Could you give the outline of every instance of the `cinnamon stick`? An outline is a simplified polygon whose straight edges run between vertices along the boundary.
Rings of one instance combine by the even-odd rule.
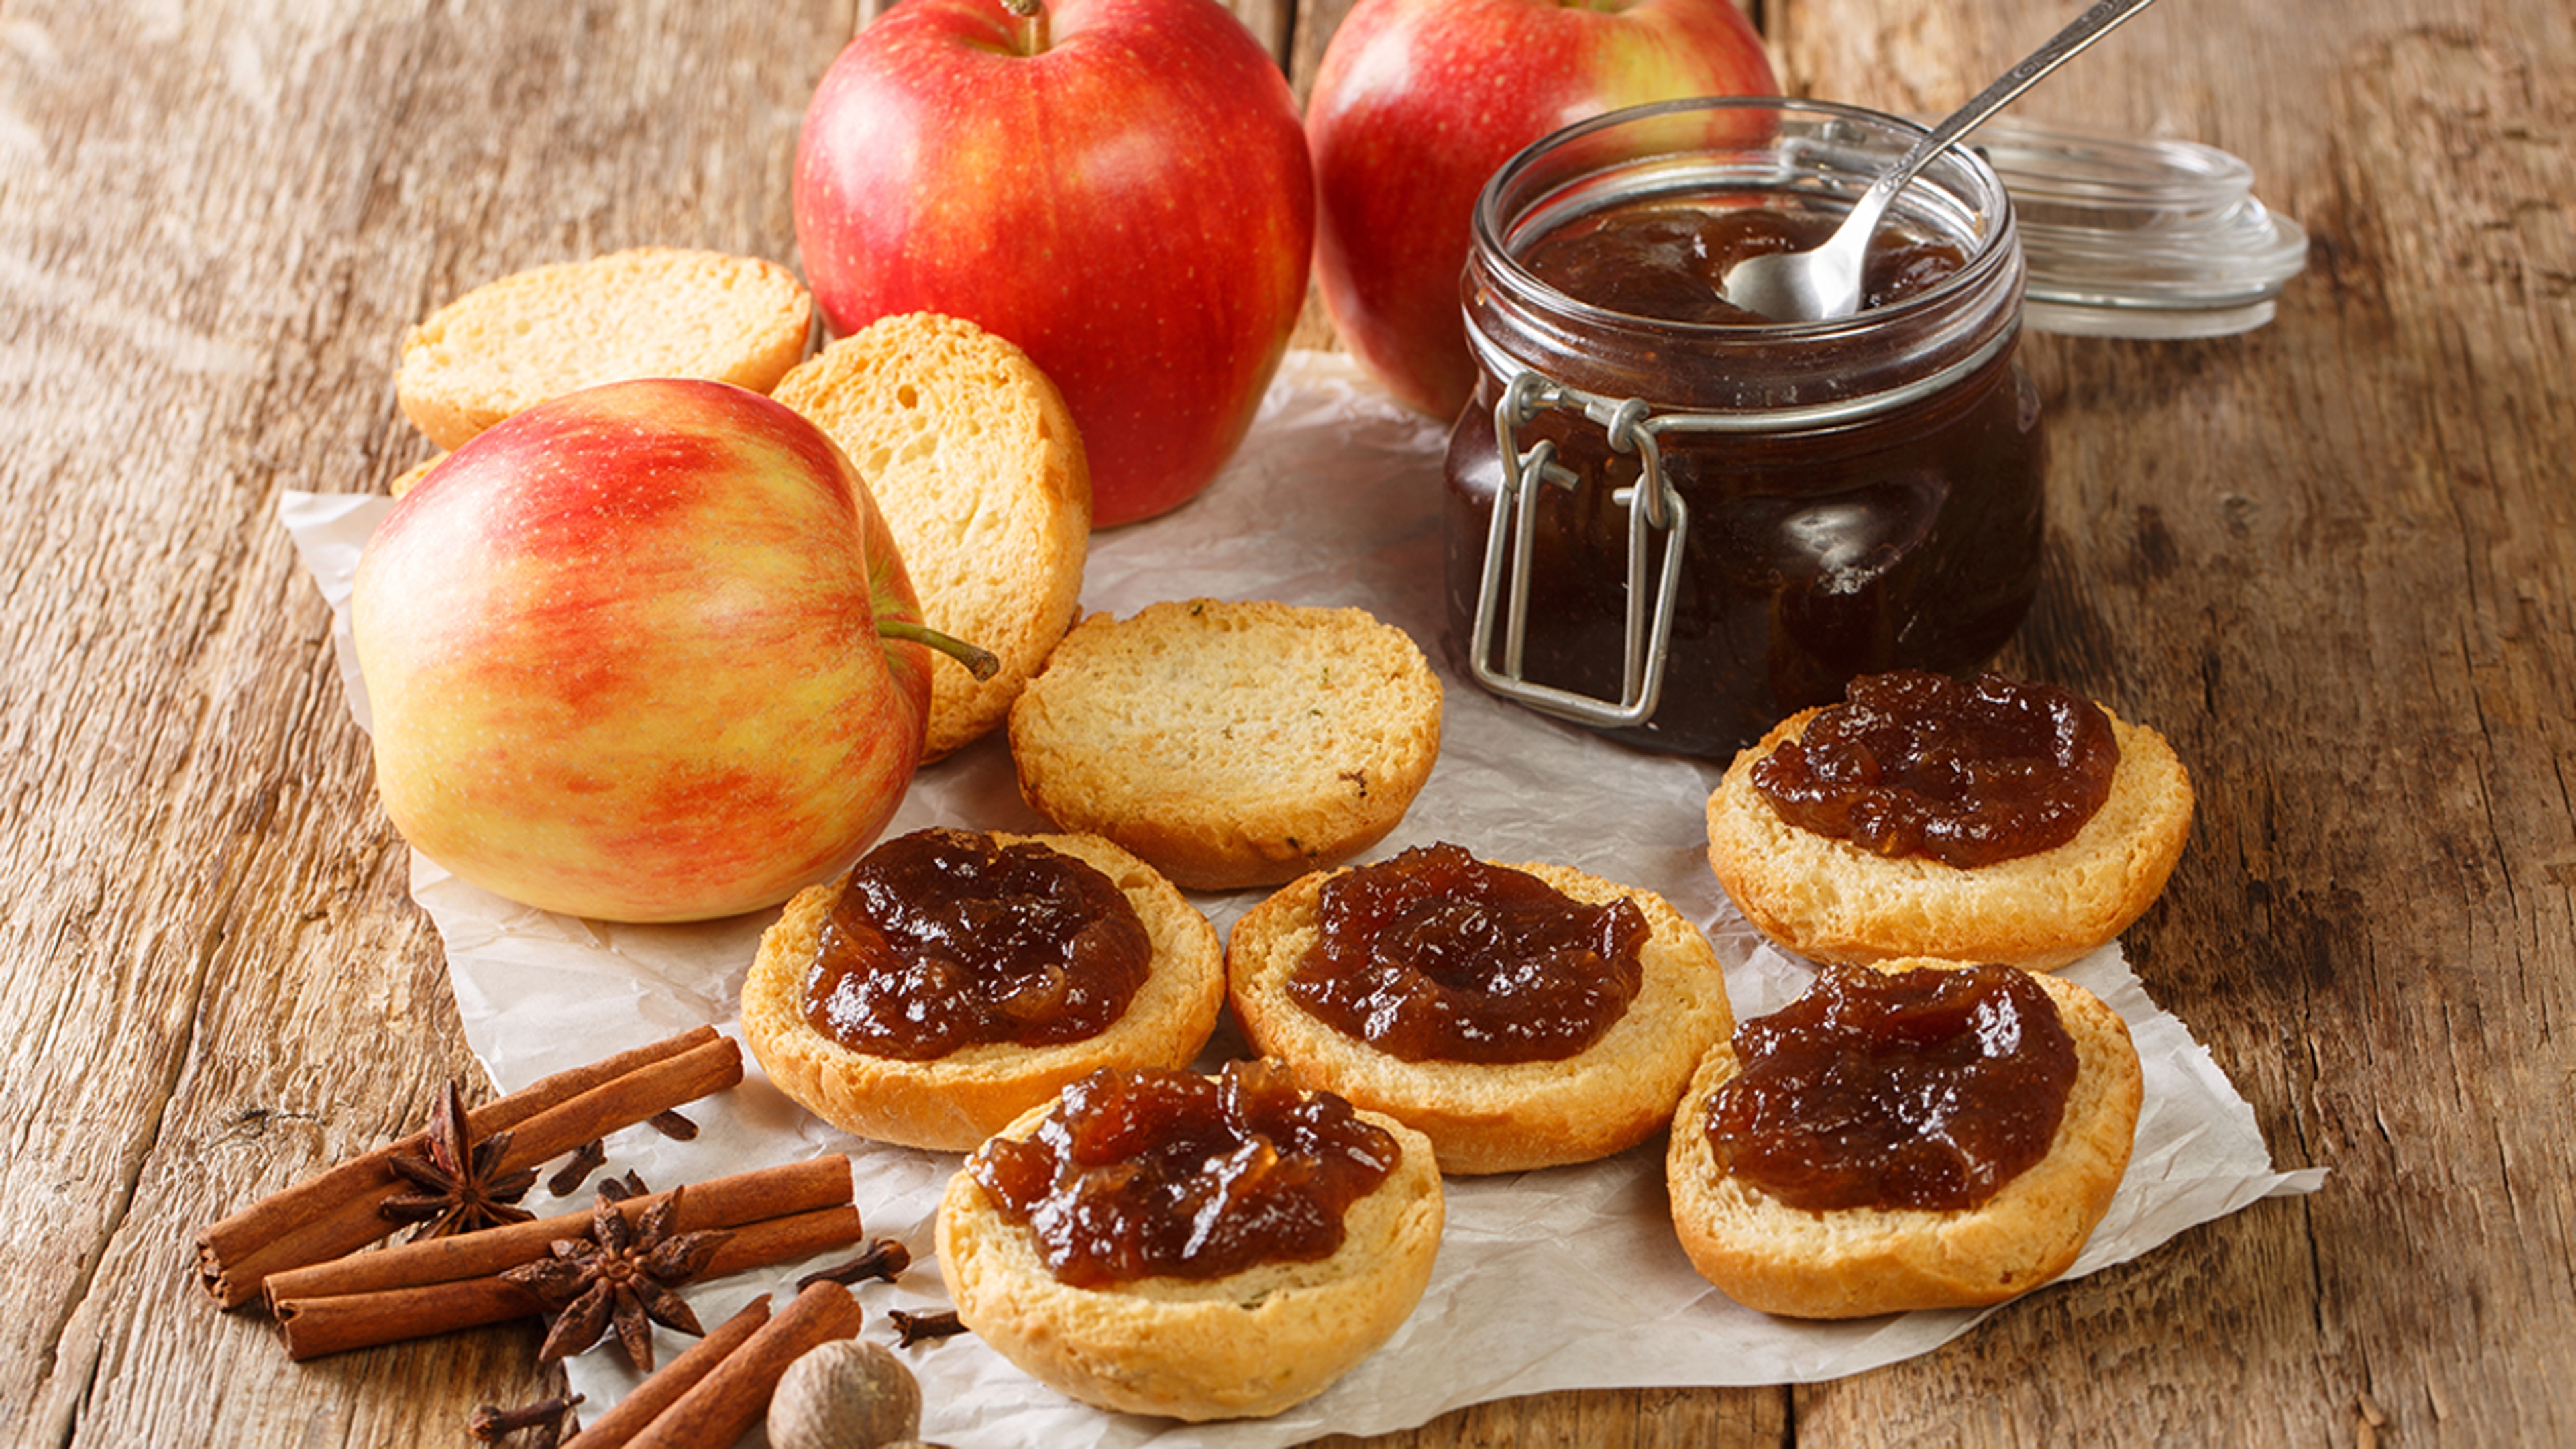
[[[558,1449],[621,1449],[659,1415],[703,1379],[771,1319],[770,1296],[763,1294],[652,1375]]]
[[[467,1113],[468,1126],[477,1138],[507,1129],[514,1133],[504,1170],[540,1163],[592,1139],[738,1082],[742,1073],[740,1046],[708,1026],[577,1069],[555,1074]],[[398,1226],[380,1213],[381,1202],[404,1187],[388,1162],[397,1153],[422,1151],[426,1134],[414,1133],[272,1195],[202,1230],[196,1244],[201,1281],[220,1306],[230,1309],[257,1297],[270,1274],[339,1257],[389,1234]]]
[[[552,1242],[590,1236],[594,1213],[583,1211],[400,1245],[271,1274],[264,1289],[271,1302],[317,1299],[355,1293],[403,1289],[494,1274],[545,1256]],[[847,1156],[833,1155],[715,1178],[687,1187],[675,1225],[678,1232],[738,1227],[748,1223],[852,1203],[853,1193]],[[623,1200],[616,1208],[631,1223],[668,1192]]]
[[[544,1309],[535,1297],[495,1273],[463,1279],[302,1299],[279,1298],[273,1305],[289,1359],[302,1360],[537,1315]],[[839,1205],[730,1226],[731,1236],[715,1251],[700,1279],[714,1279],[847,1246],[863,1235],[857,1209]]]
[[[823,1343],[855,1336],[861,1327],[862,1309],[847,1287],[823,1282],[806,1289],[626,1444],[626,1449],[696,1449],[700,1446],[733,1444],[764,1416],[780,1379],[793,1361]]]

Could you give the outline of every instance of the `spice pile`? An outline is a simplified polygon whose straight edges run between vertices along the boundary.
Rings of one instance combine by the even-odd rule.
[[[762,1418],[788,1365],[818,1345],[854,1337],[863,1315],[851,1285],[896,1277],[911,1261],[900,1242],[880,1241],[849,1262],[805,1276],[791,1302],[773,1316],[766,1294],[708,1333],[679,1290],[695,1282],[810,1257],[864,1240],[846,1157],[822,1156],[653,1192],[633,1171],[599,1177],[591,1210],[540,1218],[523,1204],[547,1162],[565,1160],[544,1182],[554,1197],[570,1196],[607,1165],[609,1135],[642,1124],[682,1141],[697,1131],[679,1107],[738,1085],[744,1072],[740,1045],[708,1026],[548,1078],[468,1112],[454,1082],[442,1091],[425,1129],[300,1182],[203,1229],[196,1242],[202,1284],[224,1310],[264,1304],[278,1325],[290,1360],[307,1359],[483,1325],[551,1315],[538,1360],[549,1364],[613,1338],[645,1382],[568,1443],[591,1449],[627,1444],[730,1443]],[[467,1430],[483,1441],[534,1429],[534,1442],[552,1443],[579,1395],[475,1412]],[[654,1324],[701,1339],[657,1371]],[[903,1345],[957,1330],[898,1314],[892,1320]],[[360,1252],[410,1224],[404,1243]]]

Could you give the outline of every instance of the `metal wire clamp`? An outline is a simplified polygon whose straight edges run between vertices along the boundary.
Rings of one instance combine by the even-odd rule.
[[[1494,410],[1500,478],[1491,516],[1476,609],[1469,664],[1485,689],[1549,714],[1599,728],[1635,728],[1650,719],[1660,703],[1681,569],[1688,510],[1663,474],[1655,420],[1641,400],[1615,401],[1557,385],[1526,369],[1514,375]],[[1524,452],[1518,442],[1519,429],[1547,410],[1576,410],[1604,428],[1613,451],[1638,455],[1641,471],[1637,484],[1611,492],[1611,502],[1628,510],[1622,691],[1616,702],[1523,678],[1531,560],[1536,530],[1535,488],[1543,483],[1572,491],[1583,480],[1556,460],[1554,440],[1542,439]],[[1499,667],[1493,661],[1498,596],[1504,594],[1504,553],[1509,540],[1511,563],[1508,599],[1502,599],[1503,651]],[[1648,557],[1654,532],[1664,536],[1651,616],[1647,608]]]

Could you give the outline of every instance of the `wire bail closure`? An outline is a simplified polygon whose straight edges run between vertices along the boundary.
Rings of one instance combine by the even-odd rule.
[[[1688,510],[1665,478],[1657,437],[1662,423],[1641,399],[1611,400],[1552,383],[1533,371],[1515,373],[1494,410],[1500,476],[1484,554],[1469,663],[1482,687],[1541,712],[1599,728],[1632,728],[1649,721],[1660,703],[1682,562]],[[1529,583],[1536,528],[1536,488],[1542,483],[1570,491],[1582,485],[1582,477],[1555,460],[1555,442],[1543,438],[1524,452],[1518,444],[1519,429],[1550,409],[1578,411],[1604,428],[1613,451],[1638,455],[1641,471],[1636,485],[1612,491],[1609,499],[1629,511],[1621,695],[1617,701],[1529,681],[1523,677]],[[1647,609],[1648,556],[1654,532],[1665,535],[1651,618]],[[1494,637],[1498,600],[1502,605],[1502,659],[1494,664]],[[1508,598],[1503,597],[1506,540],[1511,558]]]

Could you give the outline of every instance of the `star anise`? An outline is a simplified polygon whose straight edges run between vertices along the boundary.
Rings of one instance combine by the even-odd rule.
[[[451,1079],[433,1112],[426,1133],[426,1155],[396,1152],[387,1159],[389,1166],[421,1191],[393,1196],[381,1204],[382,1215],[397,1221],[423,1224],[411,1237],[414,1241],[532,1219],[533,1213],[513,1205],[535,1184],[538,1174],[532,1167],[503,1175],[497,1173],[512,1138],[507,1130],[473,1141],[457,1084]]]
[[[705,1332],[691,1309],[673,1289],[702,1273],[717,1249],[733,1235],[725,1230],[674,1233],[683,1190],[678,1189],[644,1209],[632,1225],[607,1193],[597,1197],[591,1236],[551,1243],[552,1257],[505,1271],[502,1276],[559,1311],[539,1351],[539,1362],[550,1363],[595,1345],[612,1326],[631,1363],[642,1373],[653,1370],[652,1323],[658,1322],[694,1336]]]

